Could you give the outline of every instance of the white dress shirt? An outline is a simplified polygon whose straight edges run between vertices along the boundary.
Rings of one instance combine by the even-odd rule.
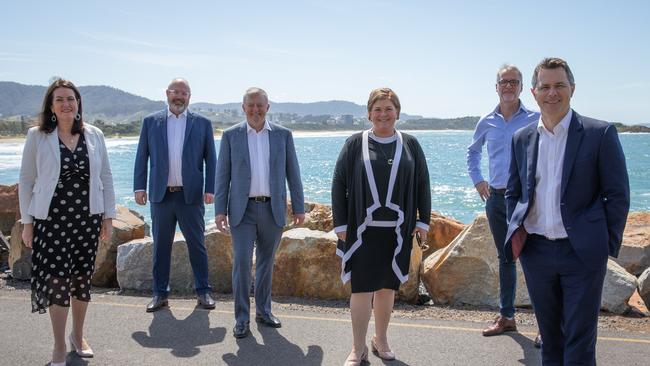
[[[182,156],[187,118],[187,109],[177,117],[168,108],[167,119],[167,129],[168,149],[169,169],[167,186],[183,186],[182,175]]]
[[[565,152],[567,140],[567,135],[573,111],[570,110],[554,128],[552,132],[548,131],[540,118],[537,127],[539,134],[537,163],[536,168],[536,181],[534,201],[529,213],[524,222],[524,226],[527,232],[542,235],[550,239],[567,238],[567,234],[563,224],[560,207],[561,196],[561,185]]]
[[[249,197],[264,196],[271,197],[269,176],[270,166],[270,156],[269,133],[272,129],[266,120],[262,129],[258,132],[247,123],[247,130],[248,150],[250,159],[251,181]]]

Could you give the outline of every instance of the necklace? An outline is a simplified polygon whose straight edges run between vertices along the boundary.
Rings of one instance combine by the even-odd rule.
[[[395,151],[396,146],[392,146],[396,142],[390,143],[391,147],[390,158],[388,156],[384,150],[384,145],[390,145],[388,144],[384,144],[377,142],[375,142],[378,149],[382,154],[388,165],[392,165],[393,163],[393,158],[395,153],[394,149]]]

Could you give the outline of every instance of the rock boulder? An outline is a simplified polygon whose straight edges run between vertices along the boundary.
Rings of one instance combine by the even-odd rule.
[[[15,222],[20,218],[20,213],[18,195],[18,183],[13,185],[0,185],[0,231],[8,235],[11,232]]]
[[[464,224],[454,219],[448,218],[436,212],[432,212],[429,227],[429,231],[427,237],[427,243],[429,247],[423,254],[424,259],[437,250],[445,247],[452,242],[465,227]]]
[[[627,221],[620,252],[618,258],[613,258],[614,261],[626,269],[630,273],[638,277],[645,269],[650,268],[650,212],[635,212],[629,214]]]
[[[422,280],[434,302],[440,304],[458,305],[463,304],[499,306],[499,281],[498,276],[499,266],[496,250],[485,215],[480,215],[467,227],[447,246],[436,251],[424,260]],[[517,263],[517,286],[515,302],[516,306],[530,305],[530,301],[525,284],[525,280],[519,263]]]
[[[600,309],[619,314],[623,314],[629,309],[628,301],[635,291],[637,287],[637,279],[614,261],[610,259],[607,265],[607,270],[604,282],[601,305]]]
[[[106,241],[100,241],[98,247],[95,263],[95,269],[92,280],[93,286],[106,287],[118,287],[116,271],[117,249],[119,245],[132,240],[144,238],[147,230],[147,226],[141,218],[137,216],[125,206],[118,205],[116,208],[117,218],[113,220],[113,233],[110,239]]]
[[[120,288],[147,291],[152,289],[152,260],[153,240],[149,237],[130,241],[119,246],[117,253],[117,278]],[[209,263],[209,282],[215,292],[228,293],[232,291],[231,281],[232,265],[232,249],[230,237],[217,232],[212,225],[206,232],[205,240]],[[182,235],[178,234],[172,246],[170,285],[171,291],[190,293],[194,291],[194,279],[189,261],[186,243]]]
[[[28,280],[31,278],[32,264],[31,254],[32,250],[24,245],[22,238],[22,232],[23,226],[20,221],[15,221],[15,222],[11,230],[10,245],[11,246],[9,254],[8,263],[14,278],[22,280]]]
[[[650,268],[647,268],[641,275],[638,279],[638,291],[640,296],[644,302],[646,307],[650,310]]]

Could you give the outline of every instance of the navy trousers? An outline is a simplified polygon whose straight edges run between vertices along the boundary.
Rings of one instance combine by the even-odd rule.
[[[256,313],[263,315],[271,314],[271,299],[272,277],[275,254],[282,235],[282,227],[277,225],[273,217],[270,201],[260,202],[249,200],[243,219],[238,225],[231,228],[234,258],[232,277],[235,313],[235,318],[238,323],[249,321],[250,315],[250,301],[249,296],[252,277],[252,264],[253,250],[255,249],[256,264],[254,289],[255,293]]]
[[[507,229],[505,199],[503,194],[492,192],[486,202],[485,208],[491,233],[496,247],[499,264],[500,314],[505,317],[512,318],[515,313],[514,303],[516,294],[516,283],[517,277],[515,261],[507,261],[504,251],[505,238],[507,233]]]
[[[161,203],[151,203],[152,232],[154,241],[153,252],[153,291],[155,295],[167,296],[169,290],[169,284],[171,253],[177,222],[186,241],[190,262],[194,276],[196,293],[200,295],[211,291],[208,278],[208,259],[204,239],[204,231],[205,227],[204,216],[205,209],[203,203],[197,204],[185,204],[183,191],[179,192],[166,192]]]
[[[596,365],[595,351],[597,335],[597,325],[604,279],[606,272],[606,263],[596,270],[588,269],[577,256],[568,239],[552,241],[536,235],[529,235],[520,257],[529,293],[543,341],[542,352],[542,365]]]

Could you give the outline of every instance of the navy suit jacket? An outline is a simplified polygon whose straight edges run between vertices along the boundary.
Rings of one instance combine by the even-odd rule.
[[[570,242],[577,255],[588,268],[596,269],[606,263],[608,255],[616,257],[619,251],[630,205],[629,185],[625,159],[615,126],[599,120],[581,116],[574,111],[568,131],[561,184],[560,206],[562,221]],[[512,139],[512,155],[507,188],[505,193],[508,228],[505,245],[505,253],[512,261],[512,243],[514,234],[523,228],[523,224],[535,197],[537,156],[539,135],[536,122],[517,131]]]
[[[221,139],[216,181],[215,208],[215,214],[227,214],[231,226],[236,226],[241,222],[247,206],[251,182],[251,166],[248,148],[247,122],[242,122],[225,130]],[[271,206],[275,222],[279,226],[284,226],[286,221],[286,190],[287,182],[289,187],[293,214],[304,214],[304,199],[299,167],[291,131],[277,124],[269,123],[271,127],[269,134],[270,164],[269,175],[271,195]]]
[[[182,155],[182,175],[185,204],[197,204],[202,203],[205,183],[205,193],[214,193],[214,189],[216,162],[216,156],[213,131],[211,123],[207,118],[188,111]],[[168,181],[169,167],[167,127],[167,109],[147,116],[143,120],[135,162],[134,173],[134,190],[147,190],[147,180],[148,164],[149,162],[150,173],[148,189],[150,202],[159,203],[164,198]]]

